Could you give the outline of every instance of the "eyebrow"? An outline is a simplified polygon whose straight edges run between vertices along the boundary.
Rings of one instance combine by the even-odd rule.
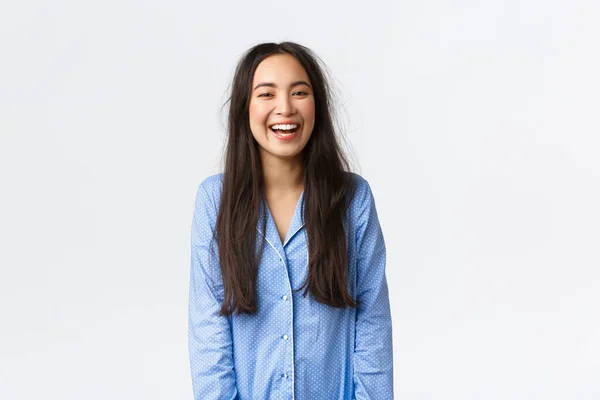
[[[270,82],[262,82],[255,86],[253,90],[255,90],[261,87],[271,87],[275,88],[278,86],[274,83]],[[311,89],[311,85],[305,81],[296,81],[291,84],[291,87],[295,87],[300,85],[304,85],[309,87]]]

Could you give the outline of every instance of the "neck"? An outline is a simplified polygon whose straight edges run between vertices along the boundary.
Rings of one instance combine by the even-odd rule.
[[[263,169],[263,177],[265,193],[281,192],[285,192],[302,190],[304,183],[304,170],[301,158],[297,157],[292,159],[283,159],[276,157],[261,157]]]

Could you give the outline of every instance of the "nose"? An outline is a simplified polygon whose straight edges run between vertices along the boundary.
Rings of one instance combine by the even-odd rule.
[[[279,96],[276,107],[276,114],[279,115],[284,115],[282,116],[290,115],[295,113],[295,108],[293,104],[292,99],[288,96]]]

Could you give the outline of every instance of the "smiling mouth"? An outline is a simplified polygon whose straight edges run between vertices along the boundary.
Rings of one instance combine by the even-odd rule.
[[[299,127],[299,125],[297,124],[276,124],[269,127],[271,131],[278,135],[284,136],[289,135],[291,135],[295,133]]]

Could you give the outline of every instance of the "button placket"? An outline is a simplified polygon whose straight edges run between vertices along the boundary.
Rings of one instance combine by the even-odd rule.
[[[288,371],[281,373],[281,379],[286,381],[290,380],[292,400],[294,397],[294,351],[292,343],[286,344],[285,343],[286,352],[292,358],[285,361],[285,369]],[[285,306],[288,310],[290,317],[290,324],[289,328],[293,331],[293,300],[292,296],[286,293],[281,295],[280,299],[289,304]],[[287,265],[283,257],[279,256],[280,264],[283,268],[288,282],[288,290],[291,291],[291,283]],[[285,333],[280,336],[280,339],[291,342],[292,340],[292,335]],[[291,368],[291,371],[288,369]]]

